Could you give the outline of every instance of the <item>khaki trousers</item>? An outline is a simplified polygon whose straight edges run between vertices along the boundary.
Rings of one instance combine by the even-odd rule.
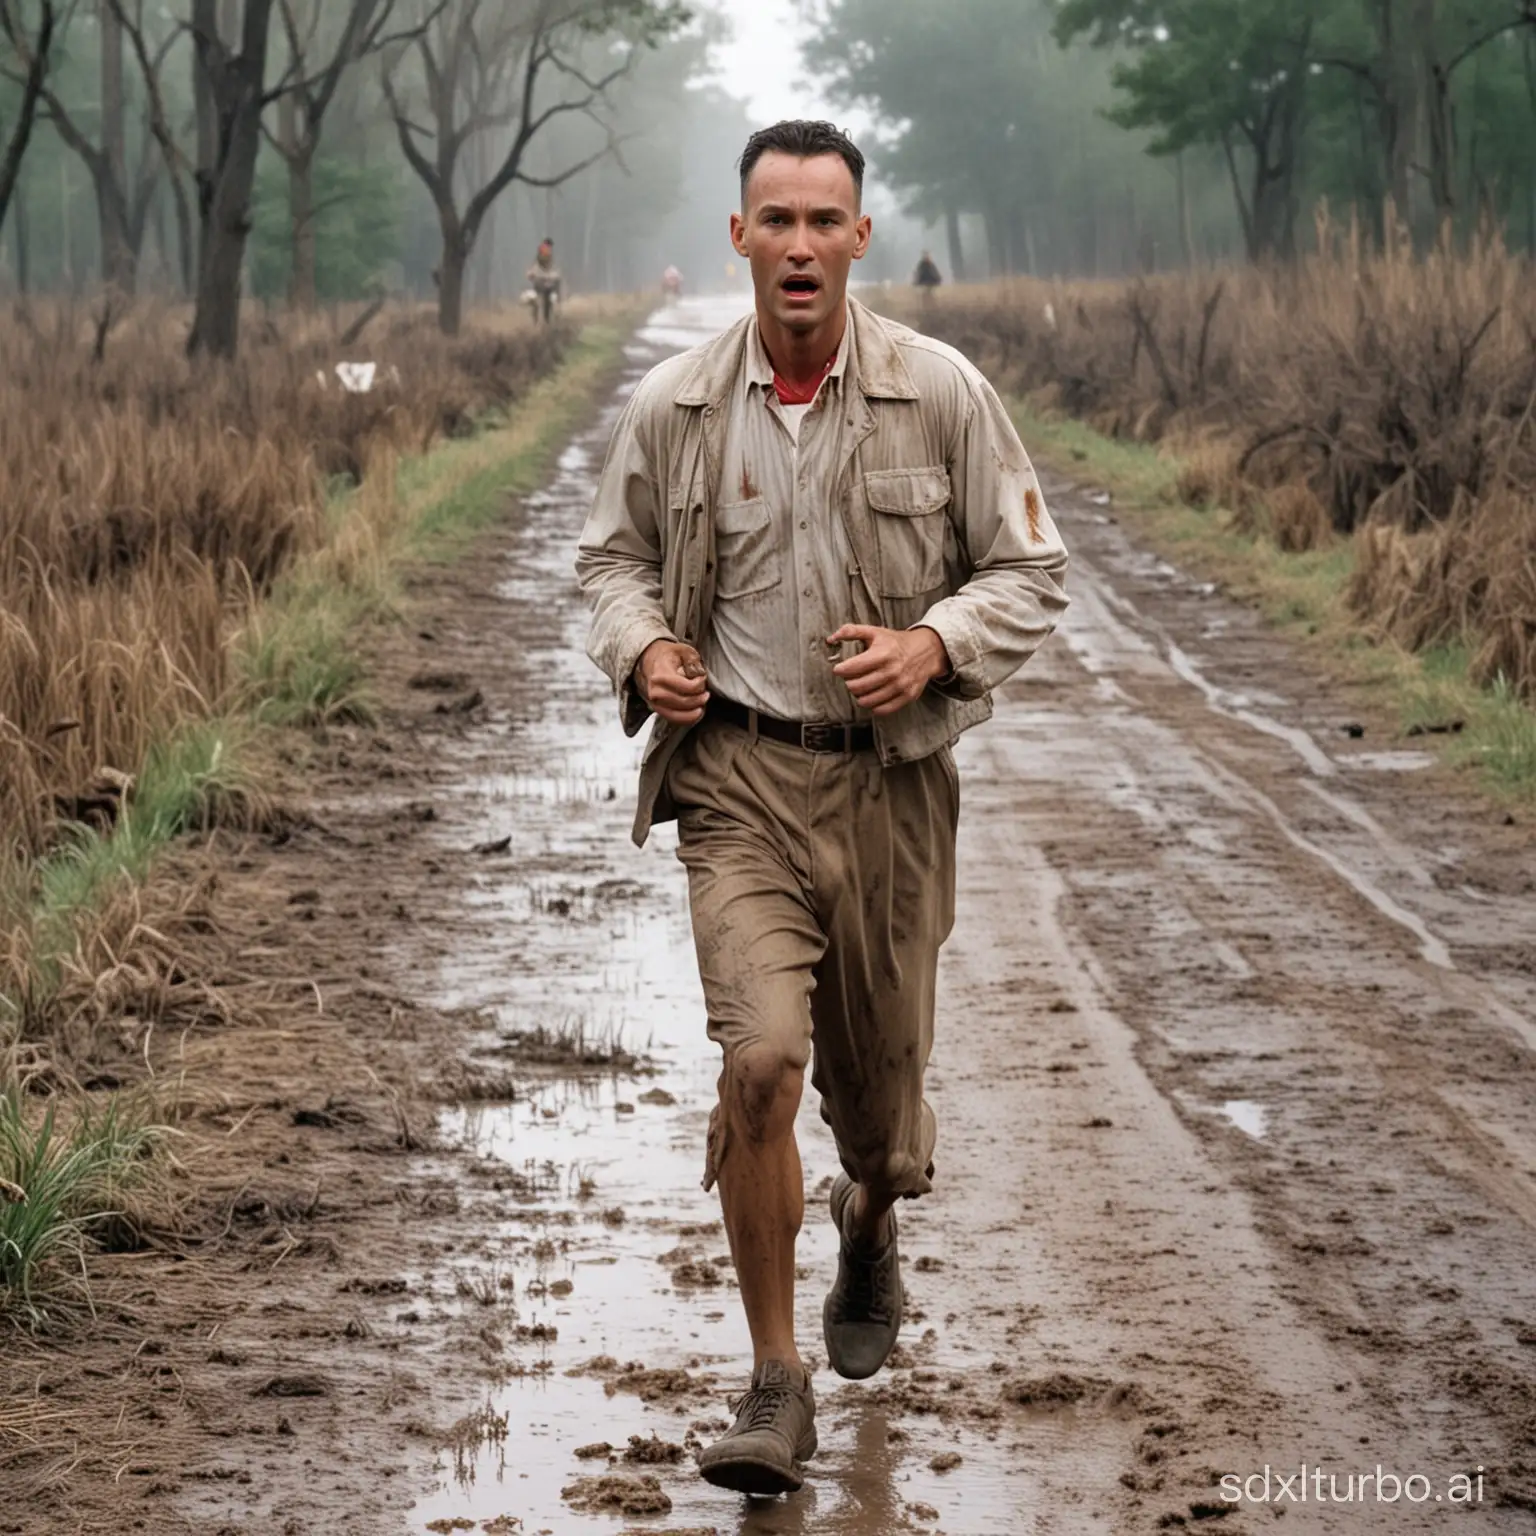
[[[668,789],[679,811],[680,858],[688,870],[692,919],[711,1036],[723,1049],[722,1100],[711,1116],[704,1186],[710,1188],[729,1149],[731,1129],[723,1104],[734,1052],[755,1046],[802,1070],[814,1053],[813,1081],[847,1173],[879,1194],[913,1196],[929,1192],[937,1124],[922,1089],[933,1036],[937,957],[953,923],[958,777],[948,748],[915,762],[883,767],[875,753],[815,754],[720,723],[707,721],[689,734],[668,769]]]

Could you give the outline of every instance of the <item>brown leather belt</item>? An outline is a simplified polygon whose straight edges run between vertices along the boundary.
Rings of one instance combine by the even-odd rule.
[[[849,753],[875,749],[874,728],[867,724],[837,723],[808,723],[785,721],[766,715],[732,700],[715,695],[706,707],[706,718],[724,722],[766,738],[796,746],[813,753]]]

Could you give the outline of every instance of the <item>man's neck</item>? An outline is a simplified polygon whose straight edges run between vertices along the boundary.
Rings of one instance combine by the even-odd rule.
[[[758,312],[757,321],[760,336],[772,367],[779,376],[792,385],[805,387],[820,379],[830,358],[834,356],[841,345],[848,321],[846,304],[815,329],[807,331],[792,331]]]

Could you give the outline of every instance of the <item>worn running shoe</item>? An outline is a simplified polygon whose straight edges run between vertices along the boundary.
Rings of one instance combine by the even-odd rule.
[[[751,1495],[770,1496],[797,1491],[804,1483],[803,1463],[816,1453],[818,1442],[814,1421],[815,1403],[808,1373],[797,1383],[788,1367],[772,1359],[755,1370],[750,1389],[731,1404],[736,1420],[723,1437],[701,1451],[697,1460],[702,1476],[712,1485]]]
[[[857,1185],[845,1174],[839,1174],[831,1190],[830,1211],[840,1236],[838,1272],[823,1308],[824,1337],[831,1366],[843,1378],[859,1380],[872,1376],[885,1364],[899,1336],[904,1300],[899,1263],[894,1209],[889,1214],[889,1240],[879,1250],[854,1241],[848,1234],[848,1213]]]

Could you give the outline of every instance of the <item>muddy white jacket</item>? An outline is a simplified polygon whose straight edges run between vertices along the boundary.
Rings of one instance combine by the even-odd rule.
[[[1066,550],[1042,500],[1034,470],[1000,401],[981,373],[956,351],[849,301],[851,344],[841,404],[847,413],[840,463],[827,503],[842,518],[852,557],[849,622],[895,628],[929,625],[943,638],[954,673],[897,714],[874,722],[879,753],[885,763],[920,758],[947,745],[992,713],[990,694],[1041,645],[1065,609]],[[753,319],[750,315],[718,338],[658,365],[641,381],[615,428],[579,551],[576,574],[595,612],[587,652],[615,683],[625,733],[635,735],[650,712],[631,679],[638,658],[653,640],[671,638],[698,645],[711,622],[716,561],[716,522],[726,427]],[[652,823],[674,817],[665,795],[665,767],[687,730],[657,719],[644,753],[634,839],[643,844]]]

